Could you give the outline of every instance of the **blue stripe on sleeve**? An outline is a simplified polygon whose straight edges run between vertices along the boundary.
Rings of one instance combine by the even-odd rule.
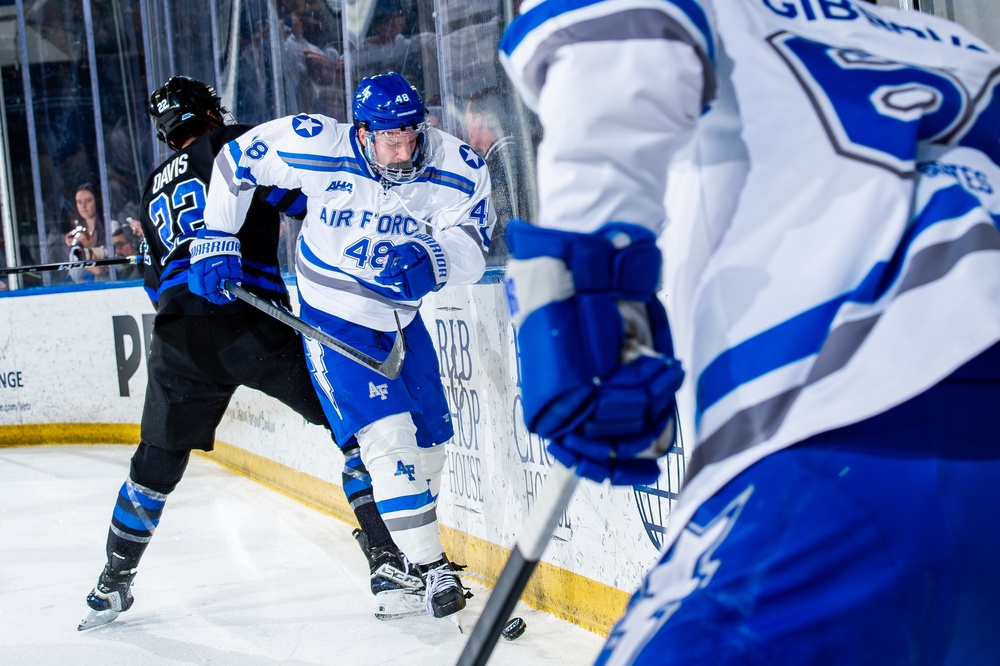
[[[280,201],[283,196],[288,193],[289,190],[283,188],[273,187],[266,199],[267,203],[273,205],[271,206],[276,206]]]
[[[239,146],[238,141],[234,140],[227,143],[227,147],[229,151],[230,156],[235,165],[239,165],[240,160],[242,157],[242,152]]]
[[[234,140],[227,144],[230,156],[234,163],[234,177],[238,180],[247,180],[255,184],[257,183],[249,167],[241,166],[240,161],[243,154],[239,147],[238,141]]]
[[[844,303],[872,304],[891,290],[900,277],[904,264],[917,237],[932,226],[964,216],[980,205],[980,201],[956,184],[935,193],[902,238],[892,258],[876,264],[854,289],[797,315],[726,350],[709,363],[698,379],[696,389],[697,401],[696,422],[700,422],[702,414],[737,388],[780,368],[818,353],[827,339],[832,321]]]
[[[358,165],[354,159],[349,157],[332,157],[321,155],[302,153],[290,153],[278,151],[279,157],[290,167],[309,171],[328,172],[345,172],[361,176],[367,175]]]
[[[515,18],[505,31],[500,43],[500,50],[508,56],[517,48],[527,35],[548,21],[565,13],[593,5],[607,0],[546,0],[527,12]],[[706,15],[699,3],[694,0],[664,0],[684,13],[692,23],[701,33],[706,45],[708,58],[715,63],[715,49],[713,33]]]
[[[549,20],[564,13],[596,4],[606,0],[548,0],[541,3],[527,12],[516,17],[507,28],[500,42],[500,50],[508,56],[512,53],[528,34]]]
[[[162,295],[169,289],[182,285],[186,288],[188,283],[188,270],[185,269],[165,280],[161,281],[158,288],[158,300],[162,299]]]
[[[273,276],[280,279],[280,270],[277,266],[244,259],[242,262],[244,266],[252,267],[255,271]]]
[[[458,174],[428,167],[414,182],[428,182],[452,188],[457,190],[470,197],[475,191],[475,184],[470,180],[465,178]]]
[[[302,214],[306,210],[308,199],[305,194],[300,194],[296,200],[285,210],[285,213],[290,216],[297,216]]]

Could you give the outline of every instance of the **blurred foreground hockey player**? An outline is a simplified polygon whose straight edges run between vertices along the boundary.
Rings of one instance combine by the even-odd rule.
[[[342,124],[327,116],[302,114],[277,119],[256,127],[222,151],[216,163],[206,207],[206,224],[192,250],[192,289],[213,302],[224,303],[229,297],[218,288],[223,279],[240,280],[246,264],[230,248],[257,186],[300,188],[308,197],[307,212],[299,240],[296,266],[302,319],[367,354],[385,357],[396,335],[396,313],[402,322],[408,352],[400,376],[393,381],[305,339],[306,352],[315,386],[338,441],[356,438],[371,476],[376,504],[395,543],[419,572],[426,586],[426,612],[434,617],[450,616],[465,607],[465,591],[440,542],[436,507],[445,456],[444,442],[454,435],[441,380],[437,356],[418,310],[423,296],[448,284],[474,284],[483,274],[495,216],[490,199],[490,179],[482,158],[454,137],[429,126],[421,94],[398,74],[392,72],[361,80],[354,97],[354,124]]]
[[[545,135],[538,152],[540,206],[537,224],[511,223],[508,294],[519,337],[525,419],[532,431],[551,439],[550,452],[583,477],[620,484],[649,483],[658,476],[657,457],[667,452],[684,361],[697,439],[679,504],[671,515],[665,553],[648,575],[598,658],[598,664],[1000,664],[1000,532],[997,525],[1000,446],[995,417],[1000,391],[1000,56],[967,30],[936,17],[844,0],[624,0],[527,2],[501,41],[502,60],[524,99],[540,115]],[[676,357],[659,291],[661,263],[656,241],[670,214],[664,243]]]
[[[87,601],[90,611],[79,626],[80,631],[108,623],[132,605],[131,585],[141,558],[158,524],[167,498],[181,479],[192,449],[213,450],[215,431],[236,388],[242,385],[260,390],[288,405],[310,422],[330,428],[311,383],[299,336],[292,329],[242,302],[217,306],[188,291],[189,249],[202,222],[202,213],[214,157],[226,144],[251,128],[227,123],[231,118],[212,87],[186,76],[173,77],[152,94],[147,107],[160,139],[177,151],[151,173],[144,190],[142,226],[149,244],[144,286],[157,309],[148,367],[149,377],[142,419],[140,444],[132,459],[130,473],[119,493],[108,534],[106,566]],[[305,209],[301,192],[262,187],[247,208],[240,238],[247,267],[242,284],[261,297],[288,305],[288,295],[278,268],[279,209],[295,216]],[[419,586],[422,581],[408,570],[373,504],[370,478],[361,460],[356,440],[345,438],[344,490],[357,519],[365,530],[374,591]]]

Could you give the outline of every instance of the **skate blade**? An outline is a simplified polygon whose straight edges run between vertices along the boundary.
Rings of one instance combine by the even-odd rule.
[[[447,617],[456,625],[456,626],[460,634],[464,634],[464,629],[461,618],[461,612],[457,612]]]
[[[377,605],[375,616],[378,620],[387,621],[416,616],[426,615],[425,595],[401,590],[383,591],[376,595]]]
[[[90,610],[88,614],[78,625],[78,631],[84,631],[96,628],[110,623],[116,619],[121,613],[120,611],[110,610],[100,611]]]
[[[375,614],[376,619],[383,621],[391,621],[411,617],[426,616],[426,611],[422,610],[417,611],[397,612],[390,613],[381,611],[376,611]]]

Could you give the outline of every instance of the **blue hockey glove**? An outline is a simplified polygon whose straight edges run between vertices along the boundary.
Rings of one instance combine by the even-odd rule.
[[[241,261],[240,242],[235,236],[217,231],[203,228],[198,231],[196,239],[191,241],[190,248],[191,262],[188,279],[189,291],[217,304],[224,304],[235,300],[234,296],[222,291],[221,285],[223,280],[231,280],[239,284],[242,280],[243,274]]]
[[[590,235],[534,227],[516,220],[508,224],[507,239],[513,258],[507,269],[506,288],[512,319],[516,327],[525,422],[531,431],[550,439],[549,451],[566,466],[576,465],[578,475],[600,482],[607,478],[615,485],[651,484],[660,475],[656,460],[671,448],[675,434],[675,395],[685,376],[675,357],[666,312],[657,295],[662,257],[653,232],[632,224],[610,223]]]
[[[447,256],[438,242],[429,235],[417,234],[408,242],[395,247],[386,256],[385,265],[381,273],[374,278],[378,284],[398,287],[404,300],[418,300],[431,291],[441,290],[448,278],[449,270]]]

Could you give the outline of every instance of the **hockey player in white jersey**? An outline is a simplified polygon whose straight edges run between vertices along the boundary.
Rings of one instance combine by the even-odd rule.
[[[428,125],[424,103],[416,89],[395,72],[362,79],[354,96],[354,126],[320,115],[293,115],[262,124],[230,145],[217,160],[205,211],[206,225],[192,249],[192,290],[214,301],[225,302],[230,297],[218,289],[222,279],[239,280],[242,273],[238,244],[232,243],[253,189],[260,184],[300,188],[308,197],[307,214],[297,246],[296,267],[302,319],[369,355],[385,357],[395,337],[397,312],[403,325],[408,352],[399,378],[390,381],[310,340],[305,341],[313,382],[339,442],[356,435],[363,460],[371,474],[377,506],[396,544],[418,571],[426,586],[426,611],[435,618],[450,615],[465,607],[465,592],[441,546],[435,509],[445,457],[444,442],[454,435],[435,351],[418,311],[421,297],[448,284],[474,284],[483,274],[495,216],[491,203],[489,174],[481,157],[457,139]]]
[[[525,418],[531,430],[550,438],[553,455],[585,477],[619,483],[648,482],[658,475],[656,457],[664,453],[680,373],[658,293],[661,267],[655,242],[664,226],[665,280],[678,352],[687,372],[679,403],[697,438],[679,504],[671,514],[664,555],[646,577],[597,661],[602,664],[1000,664],[1000,533],[997,528],[1000,443],[994,419],[1000,390],[1000,56],[967,30],[939,18],[846,0],[550,0],[525,3],[500,44],[504,66],[545,129],[538,153],[539,209],[537,224],[511,223],[508,293],[519,339]]]

